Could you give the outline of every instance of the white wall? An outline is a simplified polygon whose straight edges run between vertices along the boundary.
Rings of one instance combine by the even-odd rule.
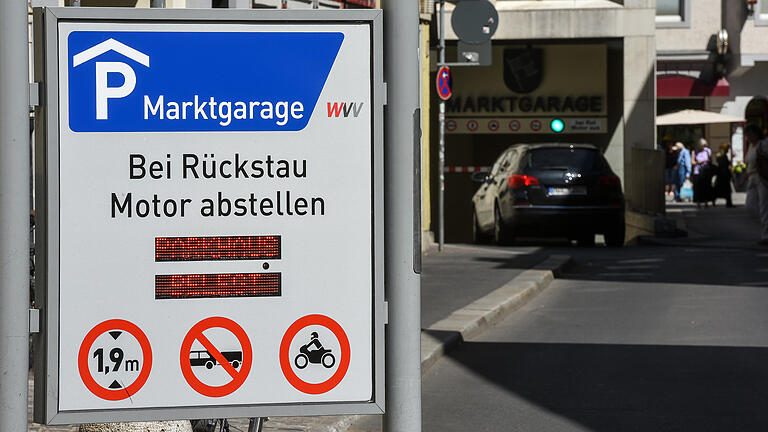
[[[731,86],[730,92],[731,96],[726,99],[720,112],[724,114],[728,114],[738,116],[744,116],[746,107],[749,102],[753,97],[758,96],[768,97],[768,63],[758,62],[755,66],[750,68],[742,75],[729,77],[729,82]]]
[[[708,41],[712,35],[716,35],[722,27],[722,21],[721,2],[724,0],[690,0],[691,12],[690,28],[658,28],[656,31],[656,47],[658,51],[697,50],[703,50],[707,48]]]

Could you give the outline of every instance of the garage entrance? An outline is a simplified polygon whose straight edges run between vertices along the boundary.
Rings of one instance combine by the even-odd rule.
[[[471,181],[472,172],[489,170],[495,159],[509,146],[521,143],[552,142],[590,143],[604,151],[619,127],[622,111],[623,58],[621,40],[602,40],[539,41],[493,41],[493,66],[485,67],[458,67],[451,69],[454,86],[453,96],[446,104],[445,238],[447,242],[470,242],[472,237],[471,199],[480,184]],[[433,226],[438,227],[438,212],[433,212]]]

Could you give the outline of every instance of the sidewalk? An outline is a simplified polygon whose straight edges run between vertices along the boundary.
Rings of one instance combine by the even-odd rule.
[[[520,306],[551,282],[554,272],[558,272],[568,261],[569,257],[561,256],[549,257],[537,247],[496,248],[466,245],[449,245],[441,254],[435,249],[429,251],[423,258],[422,291],[422,366],[423,372],[436,361],[448,350],[465,339],[470,339]],[[346,430],[356,418],[351,416],[325,416],[321,417],[298,417],[272,418],[264,424],[264,432],[287,432],[291,431],[334,432]],[[30,423],[30,431],[51,432],[77,432],[77,426],[48,427]],[[248,419],[231,419],[231,431],[247,431]],[[32,399],[32,378],[30,374],[30,408]]]
[[[743,249],[768,250],[768,247],[756,245],[760,234],[760,223],[750,215],[745,206],[746,193],[733,193],[733,199],[734,208],[726,208],[722,199],[717,201],[719,205],[699,208],[694,203],[686,202],[682,203],[668,202],[666,207],[667,217],[676,221],[678,228],[687,231],[687,237],[670,238],[644,237],[640,239],[641,243],[649,244],[724,248],[729,249]]]

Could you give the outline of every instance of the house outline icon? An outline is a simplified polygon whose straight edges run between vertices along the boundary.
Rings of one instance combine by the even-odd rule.
[[[137,50],[114,39],[110,38],[73,56],[73,67],[76,67],[84,63],[109,51],[115,51],[147,67],[151,66],[149,56]]]

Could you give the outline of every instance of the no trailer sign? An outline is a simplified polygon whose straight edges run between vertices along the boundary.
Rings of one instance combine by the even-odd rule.
[[[37,370],[36,419],[51,424],[129,420],[331,414],[383,412],[383,185],[380,11],[246,11],[136,10],[51,8],[36,10],[36,25],[43,35],[35,49],[43,61],[37,79],[45,83],[44,104],[38,115],[38,286],[44,288],[43,370]]]

